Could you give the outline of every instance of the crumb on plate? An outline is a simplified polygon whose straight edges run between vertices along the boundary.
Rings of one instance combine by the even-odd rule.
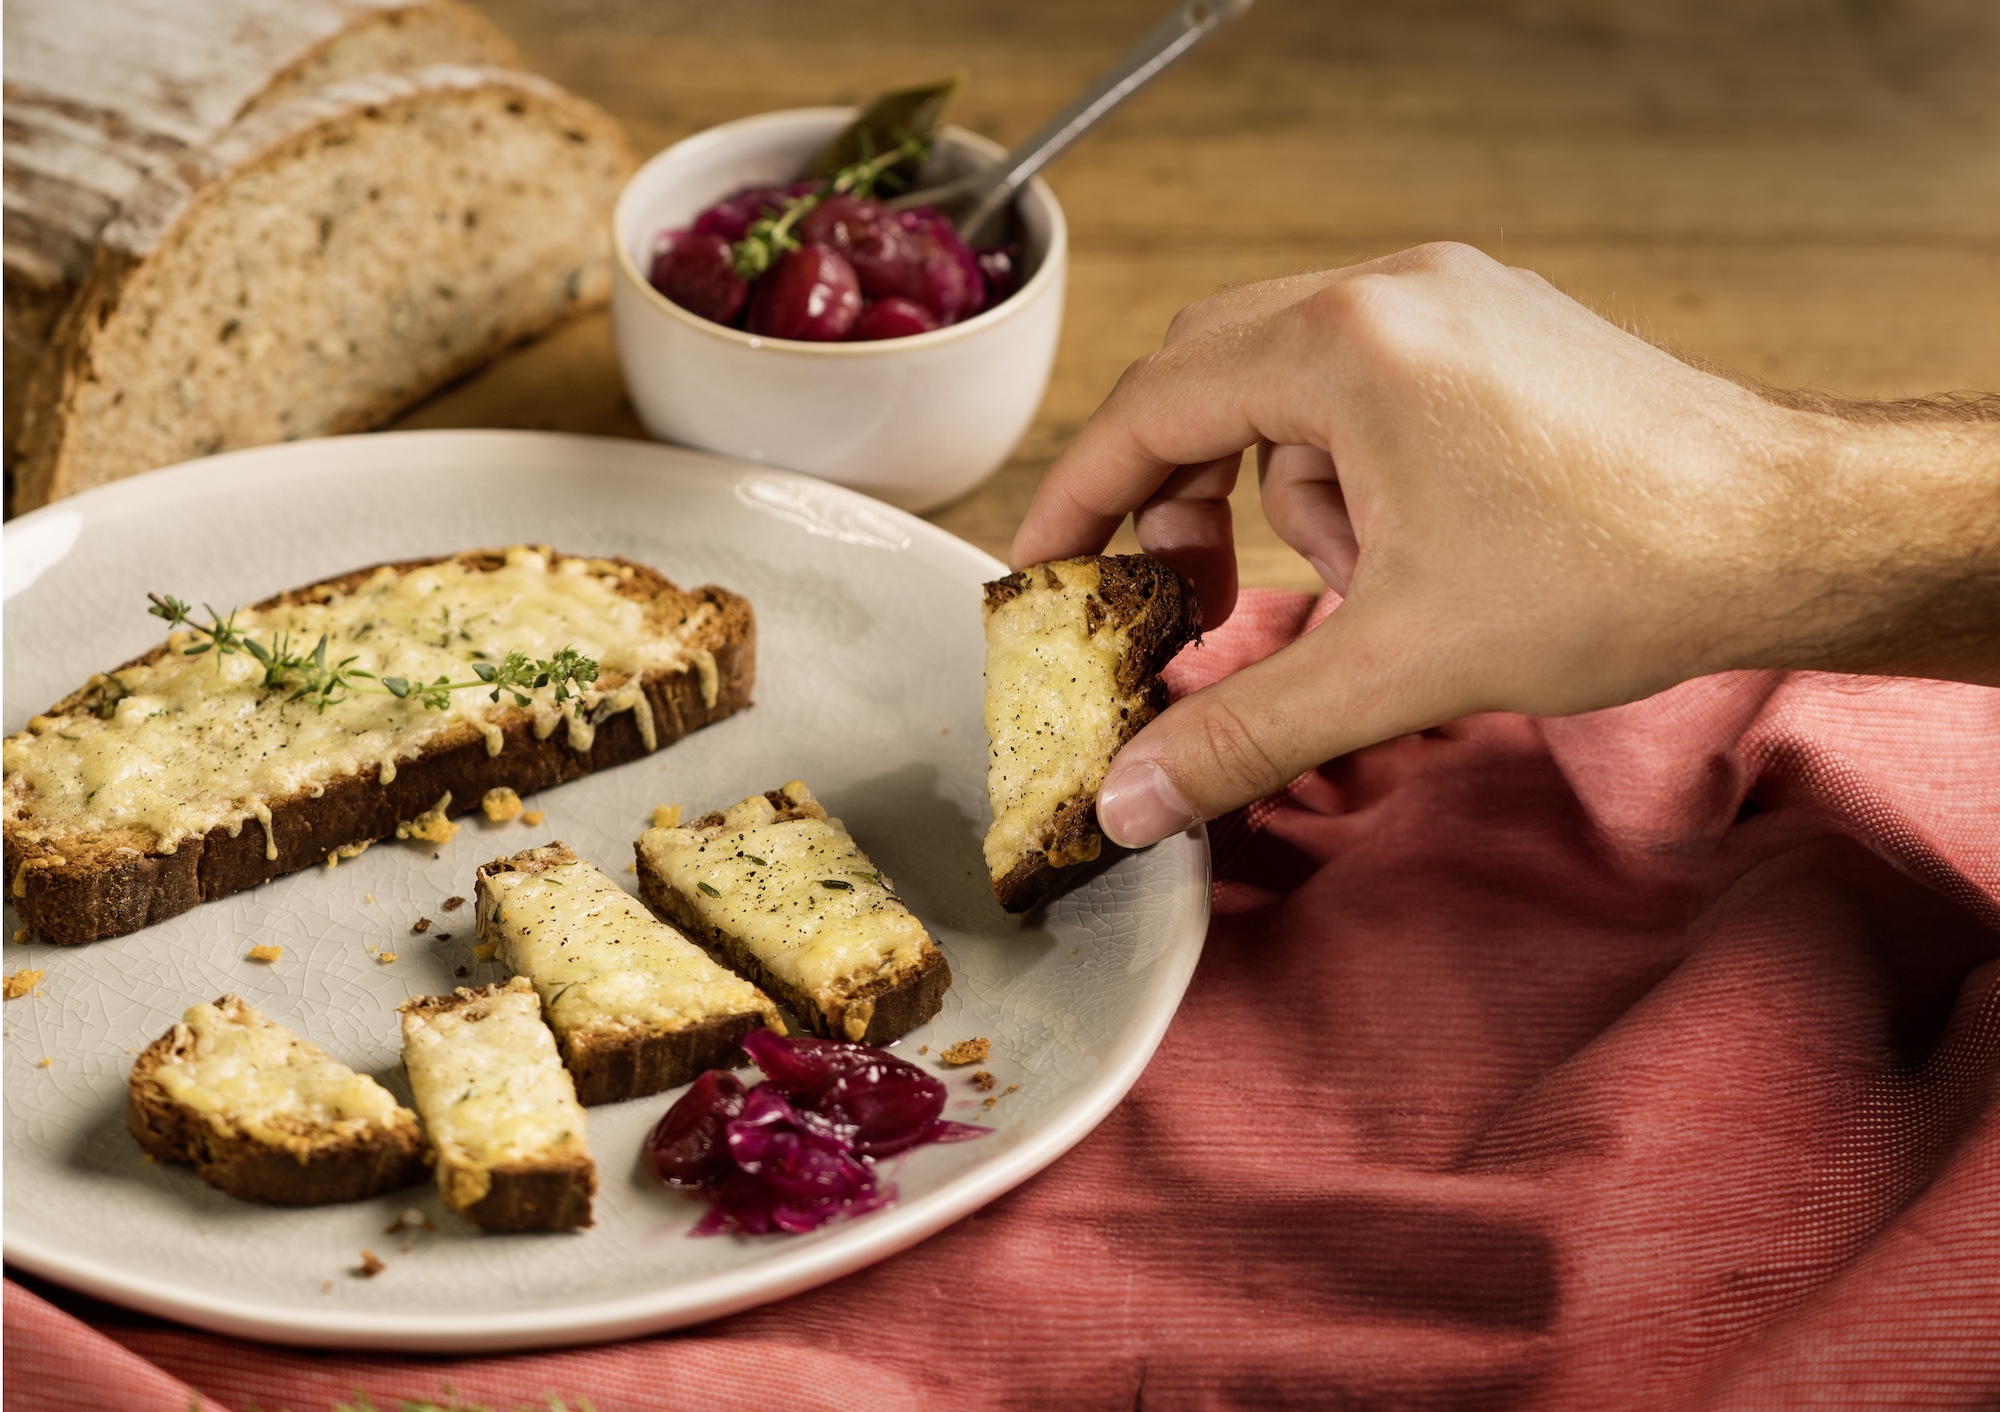
[[[467,899],[463,896],[455,895],[444,900],[441,905],[441,910],[448,913],[454,912],[464,905]]]
[[[5,998],[10,1000],[28,995],[44,978],[45,971],[37,969],[29,969],[23,968],[5,977],[4,984],[0,986]]]
[[[545,815],[540,809],[525,810],[521,817],[522,822],[528,826],[539,827],[544,821]]]
[[[969,1079],[974,1087],[983,1092],[990,1092],[995,1088],[997,1081],[994,1075],[989,1071],[983,1069],[973,1072]]]
[[[371,1250],[363,1248],[361,1252],[361,1263],[350,1272],[363,1278],[371,1278],[379,1274],[386,1268],[386,1264]]]
[[[381,951],[375,958],[378,964],[385,965],[393,964],[399,959],[398,953],[391,951]]]
[[[480,808],[488,820],[495,823],[505,822],[520,816],[524,811],[523,801],[515,790],[505,786],[498,786],[487,791],[482,799]]]
[[[473,955],[476,960],[485,961],[494,959],[497,953],[496,943],[483,942],[475,945]]]
[[[651,822],[653,827],[666,828],[679,828],[682,816],[682,806],[678,804],[662,804],[656,806],[651,813]]]
[[[420,916],[411,928],[412,934],[421,934],[427,932],[432,924],[432,920],[427,916]]]
[[[44,1056],[38,1063],[36,1067],[45,1069],[52,1066],[53,1060],[51,1056]]]
[[[247,958],[256,961],[267,963],[273,963],[282,957],[283,947],[276,945],[258,945],[251,948],[247,954]]]
[[[977,1037],[958,1042],[942,1050],[939,1057],[945,1065],[959,1066],[986,1061],[991,1056],[991,1044],[987,1037]]]
[[[396,836],[400,839],[417,839],[426,843],[441,844],[452,840],[461,826],[450,820],[447,813],[453,796],[446,790],[437,803],[414,819],[397,825]]]

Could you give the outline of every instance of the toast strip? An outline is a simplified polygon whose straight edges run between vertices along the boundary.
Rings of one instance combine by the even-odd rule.
[[[193,1164],[200,1179],[238,1198],[291,1206],[308,1206],[360,1199],[422,1181],[429,1172],[429,1156],[414,1113],[400,1106],[385,1088],[274,1023],[232,994],[192,1007],[176,1025],[141,1053],[128,1080],[127,1127],[145,1151],[161,1161]]]
[[[684,591],[653,570],[616,559],[586,559],[532,546],[372,567],[269,600],[237,615],[237,626],[265,638],[282,631],[307,648],[326,631],[329,661],[355,654],[359,669],[413,680],[470,679],[476,666],[511,649],[545,657],[568,645],[600,661],[600,677],[583,692],[581,721],[565,714],[544,688],[524,707],[480,689],[454,692],[445,712],[382,694],[354,694],[321,712],[263,687],[261,670],[248,654],[187,656],[184,633],[73,694],[5,742],[5,871],[10,897],[29,930],[66,944],[128,933],[216,898],[324,860],[337,849],[388,836],[450,795],[450,813],[469,811],[495,787],[528,794],[640,756],[747,705],[754,677],[755,621],[744,599],[715,587]]]
[[[511,1231],[564,1229],[589,1225],[598,1175],[586,1144],[585,1116],[542,1014],[532,983],[518,975],[507,983],[407,1001],[401,1007],[405,1062],[416,1101],[436,1150],[438,1184],[444,1205],[487,1229]]]
[[[837,819],[830,819],[802,782],[794,781],[681,827],[649,829],[635,844],[641,894],[649,906],[710,946],[818,1033],[832,1038],[876,1044],[895,1038],[936,1015],[952,977],[944,955]]]
[[[1022,913],[1043,900],[1075,874],[1066,870],[1099,857],[1105,841],[1095,815],[1096,795],[1114,754],[1168,704],[1168,691],[1159,674],[1182,647],[1200,636],[1200,612],[1190,584],[1171,568],[1147,555],[1090,556],[1041,564],[985,585],[986,674],[985,721],[989,739],[989,795],[994,819],[983,846],[994,894],[1007,911]]]
[[[724,968],[564,844],[556,842],[487,863],[479,869],[476,890],[478,936],[495,947],[498,958],[534,985],[581,1103],[587,1106],[639,1097],[687,1083],[705,1069],[733,1067],[743,1061],[739,1041],[758,1024],[784,1029],[776,1008],[755,986]]]

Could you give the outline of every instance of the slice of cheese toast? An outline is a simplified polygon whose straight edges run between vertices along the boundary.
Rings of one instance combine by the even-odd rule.
[[[983,849],[995,896],[1009,912],[1024,912],[1057,890],[1074,866],[1098,858],[1104,842],[1095,814],[1096,795],[1114,754],[1169,703],[1160,671],[1200,630],[1199,607],[1187,579],[1149,555],[1086,556],[1038,565],[985,585],[986,678],[984,716],[990,744],[988,785],[993,818]]]
[[[429,1174],[429,1157],[415,1115],[372,1078],[358,1073],[282,1027],[232,994],[192,1007],[176,1025],[140,1054],[129,1077],[126,1123],[143,1149],[158,1160],[193,1164],[202,1180],[236,1197],[290,1206],[308,1206],[364,1198],[421,1181]]]
[[[444,1205],[489,1230],[557,1230],[589,1225],[598,1175],[586,1144],[585,1115],[541,1012],[541,1003],[528,979],[517,976],[507,983],[407,1001],[401,1007],[405,1063],[417,1104],[436,1151],[438,1183]]]
[[[732,967],[754,980],[819,1035],[876,1045],[895,1038],[936,1015],[952,977],[942,952],[837,819],[831,819],[802,782],[794,781],[681,827],[653,827],[635,845],[641,894],[649,906],[722,954]]]
[[[740,1040],[755,1025],[784,1029],[775,1006],[755,986],[726,969],[564,844],[556,842],[487,863],[477,872],[477,932],[503,962],[534,985],[581,1102],[587,1106],[638,1097],[687,1083],[704,1070],[743,1063]]]
[[[125,933],[391,833],[448,800],[448,813],[469,811],[496,787],[527,794],[635,758],[747,705],[754,675],[754,618],[745,600],[714,586],[685,591],[645,566],[519,547],[366,568],[237,612],[234,627],[267,648],[283,638],[308,653],[324,633],[327,661],[374,675],[323,709],[266,684],[265,667],[249,652],[187,654],[201,643],[183,629],[148,654],[91,682],[6,740],[0,801],[8,889],[25,927],[54,942],[78,942]],[[598,676],[565,708],[548,685],[519,697],[477,688],[449,692],[443,711],[377,688],[378,679],[469,681],[513,651],[548,660],[567,647],[598,662]]]

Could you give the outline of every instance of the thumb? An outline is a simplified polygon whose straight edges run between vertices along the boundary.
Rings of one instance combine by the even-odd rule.
[[[1143,846],[1281,789],[1298,775],[1339,754],[1464,714],[1433,669],[1438,658],[1417,648],[1424,639],[1376,604],[1351,598],[1311,632],[1269,657],[1177,702],[1137,734],[1114,758],[1097,795],[1097,815],[1105,834],[1123,847]]]

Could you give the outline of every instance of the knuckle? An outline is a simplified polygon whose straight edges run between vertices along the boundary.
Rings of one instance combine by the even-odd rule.
[[[1201,741],[1210,764],[1211,777],[1237,802],[1260,797],[1284,782],[1283,769],[1247,720],[1228,702],[1216,702],[1201,716]]]

